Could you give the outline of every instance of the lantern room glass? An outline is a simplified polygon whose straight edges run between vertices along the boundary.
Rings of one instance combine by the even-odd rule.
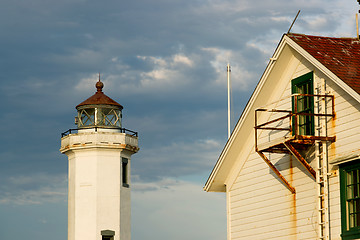
[[[77,124],[78,128],[83,128],[96,126],[101,127],[117,127],[121,128],[121,120],[122,114],[120,109],[107,106],[96,106],[92,107],[88,106],[85,108],[79,108],[78,111],[78,120]]]

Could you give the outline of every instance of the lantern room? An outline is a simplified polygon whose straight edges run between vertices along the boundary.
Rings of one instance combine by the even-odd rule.
[[[94,128],[121,128],[121,124],[122,112],[123,106],[104,94],[102,90],[104,86],[99,77],[99,81],[95,85],[97,92],[92,96],[86,100],[76,106],[77,111],[78,113],[76,118],[75,116],[75,123],[79,129]]]

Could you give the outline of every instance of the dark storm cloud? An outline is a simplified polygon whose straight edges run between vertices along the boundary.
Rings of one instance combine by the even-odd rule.
[[[354,36],[352,15],[358,8],[356,1],[330,1],[312,0],[307,2],[278,0],[274,1],[232,1],[208,0],[186,1],[144,0],[138,1],[36,0],[30,1],[4,0],[0,9],[0,70],[1,74],[0,99],[2,105],[0,117],[0,204],[37,204],[47,202],[63,201],[66,184],[67,158],[59,153],[60,133],[74,127],[75,106],[95,92],[94,85],[100,71],[105,93],[124,106],[124,127],[138,131],[141,151],[134,156],[132,164],[135,185],[146,183],[144,187],[156,192],[158,184],[172,178],[183,178],[200,175],[202,179],[196,181],[196,189],[211,170],[226,140],[226,65],[229,60],[232,66],[234,113],[236,121],[240,114],[283,33],[287,31],[298,10],[303,10],[293,28],[294,32],[329,35]],[[20,219],[22,213],[16,212]],[[180,183],[178,187],[185,191]],[[7,220],[0,218],[1,223]]]
[[[0,127],[7,136],[1,149],[5,153],[16,152],[15,142],[23,146],[17,159],[9,163],[9,167],[25,161],[22,156],[26,154],[36,162],[46,162],[36,156],[39,151],[45,147],[45,151],[56,152],[58,141],[56,134],[73,126],[74,106],[94,92],[93,88],[81,83],[81,79],[95,78],[94,72],[101,71],[109,85],[108,94],[126,106],[124,120],[130,128],[139,128],[144,134],[141,140],[143,147],[155,145],[150,139],[157,139],[156,144],[170,143],[168,139],[171,135],[171,142],[192,142],[188,139],[219,139],[221,126],[225,123],[225,102],[218,99],[225,98],[225,87],[216,83],[220,76],[214,64],[226,64],[226,56],[217,60],[221,53],[205,51],[209,48],[232,52],[228,58],[242,67],[237,74],[243,78],[243,89],[233,88],[234,95],[252,89],[262,72],[268,56],[300,7],[305,7],[302,26],[317,30],[325,26],[334,28],[333,19],[327,18],[321,2],[312,0],[311,9],[306,13],[307,6],[296,2],[281,1],[265,2],[255,8],[248,1],[107,1],[103,3],[96,1],[7,1],[1,10],[1,70],[4,80],[0,90],[0,100],[7,103],[4,107]],[[237,116],[247,99],[235,97],[238,104]],[[179,55],[192,63],[178,62],[174,60]],[[153,125],[141,124],[141,119],[148,119]],[[53,165],[61,168],[62,161],[54,161]],[[246,69],[249,75],[247,79],[241,69]],[[320,12],[319,19],[309,16]],[[200,109],[205,113],[197,117]],[[38,167],[33,171],[45,171]],[[171,160],[164,166],[171,166]],[[206,115],[219,116],[210,118]]]

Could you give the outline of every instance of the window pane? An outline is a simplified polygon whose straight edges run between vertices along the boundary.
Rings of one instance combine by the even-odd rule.
[[[84,126],[90,125],[94,125],[95,123],[95,109],[85,109],[87,110],[82,110],[80,116],[80,125],[86,125]]]
[[[355,207],[354,211],[355,211],[354,215],[355,227],[359,227],[360,225],[360,199],[358,199],[354,201],[354,205]]]
[[[347,199],[352,199],[353,197],[353,185],[349,185],[347,188]]]
[[[353,173],[352,176],[353,192],[353,198],[357,198],[358,196],[358,170],[355,170],[351,172]]]
[[[353,197],[353,171],[349,172],[347,174],[347,199],[352,199]]]
[[[352,228],[354,227],[355,223],[354,219],[354,215],[353,210],[354,212],[354,206],[353,201],[349,201],[348,203],[349,211],[349,227]]]
[[[102,109],[98,109],[98,124],[108,126],[114,126],[121,127],[120,117],[121,111],[115,109],[109,108],[100,108]]]
[[[359,170],[352,170],[354,171],[350,171],[346,174],[347,180],[347,189],[346,187],[347,195],[347,205],[349,217],[349,228],[359,227],[360,225],[360,213],[359,184]]]

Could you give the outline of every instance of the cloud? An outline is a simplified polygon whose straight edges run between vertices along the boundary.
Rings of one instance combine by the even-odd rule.
[[[133,183],[134,190],[132,193],[132,219],[133,239],[170,239],[174,240],[191,239],[199,239],[216,240],[224,238],[226,235],[225,194],[220,194],[203,192],[200,184],[166,178],[152,184],[152,191],[142,191],[140,186],[149,186],[149,183]],[[215,210],[213,206],[223,206]]]
[[[236,51],[228,49],[210,48],[203,48],[202,50],[211,54],[210,63],[216,73],[215,78],[214,84],[219,88],[226,89],[227,85],[226,64],[229,63],[231,67],[231,84],[233,92],[243,92],[249,90],[250,83],[254,81],[256,79],[253,73],[247,69],[248,62],[245,56],[240,51]]]
[[[212,139],[198,139],[194,141],[182,142],[175,142],[173,141],[169,144],[164,144],[161,146],[157,146],[156,149],[149,148],[141,150],[141,154],[133,157],[132,166],[132,173],[138,178],[142,180],[154,181],[158,181],[158,179],[169,177],[180,177],[190,175],[194,175],[203,176],[202,181],[205,183],[207,175],[210,171],[222,146],[219,141]]]
[[[88,94],[93,92],[96,90],[95,85],[97,81],[99,78],[99,74],[94,73],[87,77],[81,78],[75,86],[75,89],[78,91],[84,92]],[[101,76],[100,77],[101,79]]]
[[[38,174],[16,175],[6,178],[2,178],[2,185],[0,185],[0,204],[4,204],[27,205],[59,202],[63,202],[67,200],[67,175],[49,175],[44,173],[42,174]]]
[[[173,63],[171,64],[175,65],[180,64],[186,65],[190,67],[193,67],[194,63],[190,58],[182,54],[177,54],[173,56]]]
[[[0,10],[0,30],[5,34],[0,38],[1,50],[0,66],[3,78],[0,88],[0,99],[2,103],[0,151],[0,206],[41,207],[45,204],[56,206],[66,200],[66,157],[58,153],[60,133],[74,127],[75,106],[96,92],[95,85],[100,71],[106,94],[124,106],[124,126],[139,132],[140,152],[132,157],[132,166],[135,208],[134,239],[144,239],[153,234],[159,239],[223,239],[227,232],[216,233],[225,213],[223,198],[216,200],[218,195],[203,193],[201,189],[226,141],[226,64],[230,61],[235,115],[239,116],[283,33],[287,31],[298,10],[302,10],[293,27],[293,32],[332,36],[355,36],[356,32],[354,14],[359,4],[354,0],[266,1],[220,0],[185,1],[181,0],[168,1],[160,0],[119,1],[111,0],[104,2],[91,0],[35,1],[5,1]],[[188,232],[179,232],[179,225],[189,228]],[[11,214],[6,214],[0,221],[5,223]],[[18,227],[24,230],[28,223]],[[205,235],[213,229],[212,236]],[[21,219],[23,215],[19,213],[16,218]]]
[[[165,58],[160,57],[148,56],[137,56],[142,60],[151,62],[153,66],[152,70],[148,72],[144,72],[140,73],[140,86],[147,91],[152,90],[167,89],[167,91],[171,91],[172,89],[176,89],[189,83],[188,79],[184,73],[188,72],[192,68],[194,64],[192,60],[188,57],[183,54],[177,53],[173,55]]]

